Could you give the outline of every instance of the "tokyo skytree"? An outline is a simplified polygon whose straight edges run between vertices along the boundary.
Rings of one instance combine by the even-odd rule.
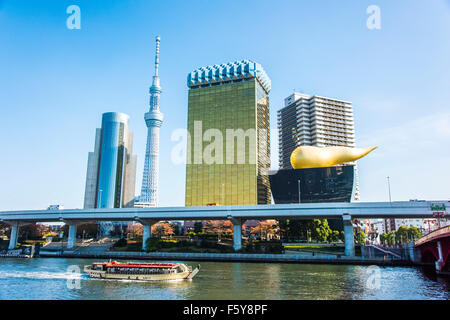
[[[160,37],[156,36],[156,43],[155,68],[152,85],[149,90],[150,95],[149,110],[145,115],[145,121],[148,128],[148,132],[144,168],[142,186],[139,202],[152,206],[156,206],[158,198],[158,182],[159,160],[159,136],[160,130],[163,120],[163,114],[159,111],[160,107],[160,96],[161,92],[160,81],[158,74],[159,62],[159,53]]]

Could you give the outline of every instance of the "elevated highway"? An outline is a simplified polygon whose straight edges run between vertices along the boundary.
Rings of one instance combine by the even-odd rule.
[[[381,202],[331,203],[313,203],[270,205],[224,206],[187,207],[120,208],[45,210],[29,210],[7,211],[0,212],[0,221],[11,225],[12,229],[9,248],[14,248],[17,243],[18,230],[21,225],[39,222],[63,222],[69,225],[68,248],[75,247],[76,226],[83,223],[105,221],[136,221],[144,225],[143,244],[151,235],[151,225],[161,220],[230,220],[233,224],[233,236],[234,248],[237,250],[241,248],[241,227],[246,220],[289,219],[314,219],[318,218],[335,219],[343,219],[344,223],[345,243],[345,253],[350,256],[354,255],[354,247],[352,219],[403,218],[432,218],[432,205],[438,203],[446,203],[446,201],[415,201]]]

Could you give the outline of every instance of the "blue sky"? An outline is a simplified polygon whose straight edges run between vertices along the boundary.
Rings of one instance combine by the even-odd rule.
[[[365,0],[325,1],[267,1],[263,0],[193,1],[78,1],[74,0],[32,1],[0,0],[0,99],[2,144],[0,162],[0,210],[45,208],[50,204],[61,204],[68,208],[82,208],[88,152],[93,150],[96,127],[100,126],[102,112],[115,111],[129,113],[131,129],[134,133],[134,152],[138,155],[137,194],[140,189],[145,148],[146,128],[143,117],[148,108],[148,90],[153,75],[154,37],[161,35],[160,75],[162,89],[161,110],[166,116],[161,132],[160,206],[184,205],[185,167],[171,163],[171,151],[175,144],[170,138],[173,130],[187,127],[187,74],[197,67],[249,58],[261,63],[272,80],[271,103],[271,126],[276,129],[276,111],[283,106],[283,99],[294,91],[353,101],[357,146],[380,145],[379,149],[359,161],[361,201],[383,201],[388,199],[386,176],[391,176],[392,200],[427,199],[450,199],[450,159],[450,0],[421,1],[403,0],[389,1]],[[66,8],[74,3],[81,8],[81,30],[68,30]],[[368,30],[366,8],[375,4],[381,8],[381,30]],[[272,168],[278,165],[276,131],[272,131]]]

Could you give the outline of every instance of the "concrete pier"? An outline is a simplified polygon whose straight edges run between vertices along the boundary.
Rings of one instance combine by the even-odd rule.
[[[68,241],[67,248],[70,249],[75,248],[76,243],[76,239],[77,225],[75,224],[69,224],[69,228]]]
[[[151,236],[151,226],[158,222],[155,220],[141,219],[137,220],[137,221],[143,225],[143,230],[142,249],[145,250],[146,250],[146,242]]]
[[[17,246],[17,243],[19,231],[19,224],[17,223],[13,225],[11,225],[11,231],[9,244],[8,249],[12,250],[13,249]]]
[[[151,236],[151,225],[143,225],[143,236],[142,249],[145,250],[146,248],[146,242]]]
[[[347,256],[351,256],[351,257],[355,256],[355,250],[354,237],[352,220],[350,215],[348,214],[344,214],[343,217],[344,232],[345,248],[345,255]]]
[[[234,250],[240,250],[242,247],[242,219],[235,218],[231,218],[230,220],[233,224],[233,246]]]

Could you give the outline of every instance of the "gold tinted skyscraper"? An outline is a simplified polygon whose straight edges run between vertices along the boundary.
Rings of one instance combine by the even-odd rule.
[[[267,173],[270,167],[269,109],[270,80],[260,64],[247,60],[199,68],[188,75],[189,96],[188,101],[188,137],[186,183],[186,206],[225,205],[239,205],[270,204],[271,200]]]

